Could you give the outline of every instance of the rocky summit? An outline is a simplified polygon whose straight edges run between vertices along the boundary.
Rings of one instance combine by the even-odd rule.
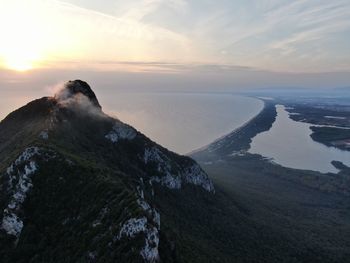
[[[88,99],[91,103],[93,105],[101,109],[101,105],[99,103],[95,94],[87,82],[80,80],[75,80],[73,81],[68,81],[60,91],[56,94],[55,94],[54,98],[59,101],[72,99],[77,98],[78,95],[81,95]]]

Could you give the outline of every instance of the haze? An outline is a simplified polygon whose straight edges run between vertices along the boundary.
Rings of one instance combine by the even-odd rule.
[[[305,0],[293,1],[256,0],[252,1],[166,0],[99,1],[95,0],[47,1],[32,0],[26,1],[13,0],[9,1],[0,0],[0,31],[2,35],[0,43],[0,62],[1,118],[11,110],[31,99],[49,94],[51,86],[69,79],[86,79],[101,96],[114,96],[116,91],[216,91],[229,91],[246,90],[250,88],[284,87],[328,88],[350,86],[350,2],[346,0],[326,1]]]

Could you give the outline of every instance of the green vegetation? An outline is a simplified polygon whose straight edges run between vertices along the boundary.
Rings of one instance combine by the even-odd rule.
[[[238,133],[233,133],[192,155],[215,182],[218,193],[216,203],[217,210],[210,211],[210,205],[206,206],[211,215],[201,215],[201,217],[213,219],[214,223],[209,225],[224,225],[228,236],[221,233],[217,236],[225,236],[225,242],[219,243],[223,257],[222,262],[240,262],[346,262],[350,254],[350,209],[349,205],[350,197],[350,177],[349,170],[343,169],[339,174],[323,174],[316,172],[286,168],[276,164],[270,160],[259,155],[246,153],[252,138],[260,131],[268,130],[274,120],[274,104],[266,104],[266,109],[259,114],[257,119],[265,120],[257,123],[254,119]],[[220,215],[216,215],[223,204],[228,204]],[[224,220],[231,217],[232,224],[240,227],[236,228]],[[221,237],[215,237],[215,230],[210,236],[217,241]],[[196,235],[207,233],[202,228]],[[230,244],[236,244],[230,249],[228,248]],[[342,164],[334,163],[338,168]]]
[[[26,148],[36,146],[41,149],[40,155],[34,157],[38,168],[32,179],[33,186],[25,200],[15,211],[22,221],[24,226],[17,243],[15,237],[7,234],[4,229],[0,229],[0,258],[3,263],[29,262],[145,262],[139,252],[145,247],[145,233],[141,232],[131,238],[127,237],[117,238],[122,225],[130,219],[146,217],[154,225],[153,217],[138,203],[140,196],[137,187],[143,188],[149,205],[161,214],[161,225],[165,227],[159,231],[160,237],[159,252],[164,262],[180,262],[176,259],[178,239],[168,239],[167,222],[155,201],[160,200],[166,202],[160,191],[173,192],[181,203],[181,195],[176,195],[183,190],[171,190],[163,186],[156,187],[153,197],[149,179],[153,176],[163,176],[156,161],[148,165],[144,161],[145,148],[157,147],[166,156],[170,171],[175,174],[195,163],[192,159],[167,151],[139,133],[131,140],[120,140],[116,144],[105,138],[117,121],[102,114],[98,115],[71,110],[67,108],[57,108],[51,99],[44,98],[33,102],[9,115],[0,125],[0,202],[1,220],[13,194],[9,176],[5,171]],[[194,186],[204,196],[208,197],[214,195]],[[48,138],[40,138],[40,133],[48,129]],[[24,163],[14,169],[25,170]],[[194,251],[193,257],[198,256],[199,251]],[[140,177],[145,181],[144,187]],[[15,183],[20,182],[17,177]]]
[[[101,171],[91,166],[69,165],[63,160],[54,159],[48,162],[40,162],[40,171],[33,180],[34,187],[23,209],[26,218],[24,222],[25,226],[18,244],[14,250],[5,250],[1,247],[2,262],[28,262],[28,258],[33,262],[86,262],[89,252],[98,253],[99,257],[112,260],[132,258],[131,252],[126,253],[122,250],[131,245],[126,243],[122,246],[108,245],[113,239],[113,235],[116,235],[120,224],[130,215],[127,213],[137,213],[137,208],[135,196],[131,190],[122,183],[118,176],[106,171]],[[98,219],[102,209],[108,209],[109,216],[101,219],[101,224],[93,228],[94,221]],[[4,245],[4,240],[0,239],[0,243]]]
[[[251,247],[251,252],[246,251],[247,256],[253,255],[251,259],[242,262],[346,262],[349,255],[349,242],[350,218],[349,197],[335,193],[332,182],[327,183],[331,177],[308,171],[294,170],[268,163],[257,156],[248,155],[244,156],[229,157],[211,164],[201,164],[215,182],[217,189],[222,189],[228,203],[244,214],[244,228],[234,230],[228,242],[242,235],[246,239],[240,238],[239,248]],[[343,180],[348,183],[341,186],[341,177],[332,179],[338,181],[339,189],[350,189],[349,180]],[[250,245],[251,240],[256,240],[256,247]],[[244,252],[240,251],[241,257],[246,259]],[[236,210],[231,216],[240,215]],[[265,253],[260,252],[258,248],[264,248]],[[223,224],[218,218],[218,224]],[[228,231],[233,226],[227,226]],[[222,199],[217,203],[223,203]]]
[[[288,112],[293,113],[290,117],[296,121],[301,121],[318,125],[338,126],[343,127],[350,127],[349,106],[345,105],[339,105],[335,102],[328,102],[327,99],[321,99],[315,100],[305,101],[298,99],[294,101],[290,99],[281,99],[282,104],[289,107]]]
[[[244,126],[194,155],[214,180],[216,191],[215,195],[195,186],[184,184],[182,189],[170,189],[156,183],[150,184],[147,180],[152,176],[161,176],[157,162],[147,164],[142,160],[146,148],[158,147],[167,157],[171,172],[176,173],[194,163],[190,158],[167,151],[139,133],[131,140],[121,140],[113,144],[104,137],[113,127],[115,120],[105,116],[98,116],[62,109],[54,114],[54,126],[50,126],[53,114],[54,102],[46,97],[10,114],[0,125],[0,212],[7,206],[11,194],[8,190],[9,180],[6,169],[28,146],[38,146],[44,152],[34,159],[39,168],[32,178],[33,186],[22,206],[16,211],[23,220],[24,226],[17,244],[14,237],[0,230],[0,258],[3,263],[32,262],[144,262],[139,249],[145,246],[145,236],[140,233],[133,238],[116,238],[122,226],[129,218],[151,217],[148,213],[140,207],[137,200],[140,196],[137,187],[143,190],[145,200],[160,213],[159,254],[162,262],[192,262],[196,263],[211,262],[346,262],[350,255],[350,241],[349,174],[347,169],[336,175],[290,169],[274,164],[260,156],[246,153],[252,138],[257,134],[270,128],[277,114],[273,103],[266,102],[264,110],[255,118]],[[50,127],[48,139],[41,139],[38,134]],[[53,158],[46,158],[45,153],[54,153]],[[335,167],[341,167],[340,163],[334,163]]]
[[[248,150],[253,137],[262,132],[269,130],[274,122],[277,115],[276,109],[274,103],[269,101],[264,101],[265,105],[262,111],[256,116],[251,120],[241,127],[231,133],[216,141],[211,144],[205,149],[194,152],[191,156],[198,160],[206,159],[209,161],[217,158],[217,156],[232,154],[233,152],[244,151]]]
[[[317,99],[280,99],[283,105],[287,106],[287,110],[291,113],[290,118],[296,121],[300,121],[318,125],[324,125],[325,127],[313,126],[309,128],[314,132],[310,135],[312,139],[325,145],[331,147],[335,147],[342,150],[350,150],[350,130],[346,128],[350,128],[350,115],[348,103],[344,103],[341,99],[336,99],[334,101],[327,99]],[[336,126],[334,127],[327,127],[325,126]]]
[[[350,150],[350,129],[346,129],[329,127],[318,127],[312,126],[311,129],[313,132],[311,135],[312,139],[318,142],[325,144],[326,146],[330,146],[338,148],[342,150]]]

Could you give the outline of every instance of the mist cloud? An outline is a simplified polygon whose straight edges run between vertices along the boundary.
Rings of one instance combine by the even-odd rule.
[[[63,83],[65,84],[59,83],[61,84],[54,85],[51,89],[55,92],[53,96],[57,103],[58,107],[69,109],[75,112],[78,112],[82,114],[86,114],[95,117],[103,118],[108,117],[102,111],[100,107],[99,107],[89,98],[84,94],[80,92],[73,93],[68,87],[69,83]]]

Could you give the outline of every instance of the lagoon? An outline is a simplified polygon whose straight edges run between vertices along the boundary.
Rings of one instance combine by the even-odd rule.
[[[270,130],[259,134],[253,138],[249,152],[260,154],[266,157],[272,158],[274,162],[286,167],[318,171],[325,173],[339,171],[330,163],[334,160],[340,161],[350,167],[350,152],[339,150],[333,147],[328,147],[312,140],[310,136],[312,132],[310,128],[311,124],[295,121],[290,118],[288,113],[283,105],[277,105],[277,118]]]

